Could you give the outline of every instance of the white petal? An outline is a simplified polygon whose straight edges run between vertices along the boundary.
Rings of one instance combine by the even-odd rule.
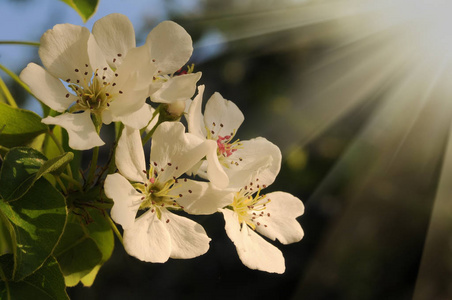
[[[90,66],[86,67],[85,64],[89,64],[90,61],[88,56],[87,45],[90,34],[89,30],[83,27],[70,24],[59,24],[44,33],[40,40],[39,55],[44,65],[51,74],[56,77],[65,80],[70,79],[71,83],[79,80],[83,83],[84,72],[88,72],[87,78],[90,79],[92,74],[92,70]]]
[[[133,113],[115,118],[115,121],[119,121],[123,123],[125,125],[129,127],[131,127],[135,129],[141,129],[146,126],[147,126],[149,122],[152,118],[155,110],[150,105],[146,104],[144,104],[141,109],[138,110]]]
[[[185,259],[197,257],[207,252],[209,248],[209,243],[211,239],[208,237],[203,227],[197,223],[187,218],[176,215],[163,209],[162,213],[161,220],[168,230],[171,240],[171,252],[170,257],[172,258]]]
[[[147,96],[148,91],[147,87],[140,89],[136,88],[136,82],[138,73],[134,73],[128,76],[128,80],[123,83],[119,84],[113,89],[111,91],[112,94],[116,94],[114,101],[110,102],[109,109],[114,118],[122,117],[135,112],[142,108],[145,103]]]
[[[88,54],[91,66],[93,71],[95,71],[94,74],[98,74],[97,77],[100,83],[104,81],[110,81],[114,76],[114,72],[109,66],[104,54],[97,43],[94,36],[91,34],[88,40],[87,47]],[[87,80],[91,79],[90,76]],[[102,81],[100,80],[102,77]]]
[[[304,211],[304,206],[300,199],[297,198],[290,194],[283,192],[274,192],[266,195],[266,197],[272,201],[267,204],[262,217],[259,217],[260,226],[256,226],[257,231],[262,234],[273,240],[277,239],[284,244],[288,244],[300,241],[303,237],[304,234],[300,224],[295,218],[302,215]],[[263,226],[264,224],[268,227]]]
[[[65,111],[71,104],[77,100],[76,96],[69,92],[59,79],[53,76],[42,67],[33,63],[31,63],[21,72],[20,77],[30,88],[32,92],[38,99],[51,108],[59,112]]]
[[[203,141],[195,136],[185,132],[185,127],[179,122],[164,122],[158,126],[152,137],[151,154],[151,164],[157,164],[156,169],[159,173],[159,180],[164,182],[173,177],[177,178],[184,173],[203,158],[211,148],[217,146],[207,142],[215,143],[212,141]]]
[[[223,167],[220,163],[218,159],[217,150],[217,144],[213,141],[212,145],[206,156],[207,160],[207,177],[217,188],[224,189],[230,185],[230,178],[225,171]],[[241,181],[240,187],[244,186],[243,185],[243,181]]]
[[[189,34],[179,25],[171,21],[164,21],[155,27],[150,33],[147,38],[146,43],[150,50],[151,59],[154,59],[157,67],[161,74],[172,74],[181,68],[189,59],[193,51],[192,40]]]
[[[143,195],[137,192],[133,186],[124,177],[117,173],[113,174],[107,175],[104,185],[105,193],[107,197],[113,200],[114,204],[111,210],[111,216],[114,221],[119,224],[125,229],[129,228],[134,225],[136,215],[142,201],[141,199]]]
[[[122,63],[116,71],[118,77],[116,81],[118,86],[121,86],[121,89],[130,85],[135,89],[144,89],[148,90],[151,83],[153,81],[153,77],[157,71],[155,64],[151,62],[148,48],[145,46],[140,46],[142,47],[132,48],[129,50]],[[135,79],[132,81],[130,81],[129,76],[136,73]],[[150,96],[149,95],[148,91],[146,93],[146,97]]]
[[[121,63],[128,51],[136,46],[135,39],[135,34],[133,26],[129,19],[124,15],[117,13],[113,13],[102,18],[95,22],[93,26],[92,32],[99,46],[102,50],[106,58],[108,63],[112,68],[116,69]],[[114,58],[116,62],[112,62]]]
[[[125,126],[119,139],[118,144],[116,149],[115,158],[116,165],[121,174],[131,181],[144,182],[146,181],[146,174],[142,171],[146,171],[146,166],[144,152],[141,140],[140,131],[126,126]]]
[[[259,137],[248,141],[241,141],[241,147],[230,156],[225,159],[230,167],[224,169],[230,180],[229,187],[234,188],[239,188],[258,178],[260,186],[272,184],[280,170],[282,156],[279,148],[274,144],[262,137]]]
[[[156,92],[151,95],[151,101],[159,103],[174,103],[178,101],[184,101],[190,98],[194,95],[196,88],[196,84],[199,80],[201,76],[201,72],[177,76],[173,77],[164,83]]]
[[[285,270],[284,258],[281,251],[263,239],[245,224],[241,226],[238,221],[236,214],[232,211],[227,209],[221,209],[225,219],[225,225],[226,233],[233,242],[236,247],[239,257],[244,265],[251,269],[255,269],[263,271],[282,274]]]
[[[212,185],[206,182],[200,182],[192,180],[187,180],[187,181],[179,179],[179,182],[173,188],[172,193],[181,196],[176,199],[186,212],[197,215],[203,215],[212,214],[218,211],[218,210],[233,202],[233,194],[225,191],[214,188]]]
[[[44,124],[53,124],[58,125],[66,129],[68,133],[69,137],[69,145],[72,149],[79,150],[85,150],[90,149],[94,147],[104,145],[104,142],[102,141],[97,133],[91,118],[89,110],[84,112],[75,114],[67,113],[63,114],[56,117],[47,117],[41,120]]]
[[[198,87],[198,93],[191,104],[188,110],[187,118],[188,128],[189,132],[201,138],[206,138],[207,135],[203,117],[201,110],[202,106],[202,100],[205,87],[203,84]]]
[[[240,126],[244,120],[244,116],[238,107],[231,101],[226,100],[218,93],[214,93],[208,101],[205,108],[204,117],[204,121],[205,125],[208,129],[215,140],[216,140],[218,136],[225,137],[223,136],[234,135],[237,130]]]
[[[171,252],[171,238],[165,223],[158,219],[157,215],[149,210],[137,219],[132,227],[125,229],[123,237],[125,250],[130,254],[143,261],[149,262],[160,263],[166,262],[170,256]]]

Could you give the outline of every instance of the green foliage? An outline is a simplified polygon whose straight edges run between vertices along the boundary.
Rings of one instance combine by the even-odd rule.
[[[10,150],[5,157],[0,174],[0,179],[3,183],[0,187],[0,194],[6,202],[15,200],[19,198],[29,190],[35,181],[45,174],[50,173],[57,175],[61,173],[68,163],[73,159],[74,155],[70,152],[62,154],[47,161],[47,158],[37,150],[31,148],[19,147]]]
[[[69,299],[69,298],[65,290],[65,286],[61,271],[54,257],[49,257],[42,266],[36,272],[20,281],[12,281],[7,278],[11,270],[13,259],[12,255],[5,255],[0,257],[0,275],[2,275],[2,281],[0,281],[0,299],[27,299],[42,300]]]
[[[67,4],[73,8],[81,17],[84,23],[85,22],[89,19],[89,18],[93,16],[97,9],[98,4],[100,0],[59,0]]]
[[[36,114],[30,111],[12,107],[4,103],[0,103],[0,146],[9,148],[17,146],[22,146],[31,142],[34,138],[49,130],[46,124],[41,123],[41,118]]]
[[[65,226],[67,213],[66,203],[64,198],[46,179],[42,178],[36,181],[26,194],[19,199],[8,203],[0,200],[0,209],[9,221],[13,229],[13,233],[15,241],[15,247],[13,248],[15,265],[12,279],[19,280],[28,276],[37,270],[52,253],[62,234]]]
[[[107,259],[108,260],[112,253],[114,245],[114,239],[112,231],[102,211],[92,208],[87,208],[82,210],[84,215],[79,216],[72,214],[66,228],[60,243],[55,250],[55,254],[60,264],[68,286],[74,286],[82,280],[84,285],[88,286],[92,285],[99,269]]]

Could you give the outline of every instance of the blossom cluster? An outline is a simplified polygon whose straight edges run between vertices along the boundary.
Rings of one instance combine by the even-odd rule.
[[[286,244],[297,242],[303,238],[303,231],[296,218],[304,213],[303,203],[293,195],[283,192],[263,193],[274,181],[281,168],[281,153],[278,147],[263,137],[242,141],[234,138],[244,119],[242,112],[234,103],[215,93],[209,98],[202,112],[204,85],[196,85],[201,77],[201,72],[181,71],[190,58],[193,50],[191,37],[182,27],[171,21],[163,21],[150,32],[143,46],[136,47],[133,25],[125,15],[111,14],[95,22],[91,34],[87,28],[68,24],[57,25],[42,36],[39,54],[44,68],[31,62],[19,75],[36,97],[56,112],[42,120],[46,124],[59,125],[68,131],[70,147],[76,150],[85,150],[105,145],[99,134],[101,125],[119,121],[124,126],[115,150],[115,161],[118,172],[106,176],[104,186],[105,195],[113,200],[110,217],[123,228],[123,241],[126,251],[140,260],[151,262],[164,262],[171,258],[185,259],[200,256],[208,251],[210,239],[202,226],[183,215],[209,215],[219,212],[224,216],[226,233],[235,245],[240,259],[248,268],[277,273],[286,271],[282,252],[263,237]],[[149,161],[144,155],[142,132],[149,127],[152,137]],[[161,103],[157,110],[145,102],[149,98],[152,103]],[[187,128],[179,121],[182,116],[186,119]]]

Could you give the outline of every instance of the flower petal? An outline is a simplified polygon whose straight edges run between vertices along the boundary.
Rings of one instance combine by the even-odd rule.
[[[118,144],[116,149],[115,158],[116,165],[120,173],[128,179],[132,181],[142,182],[146,182],[146,174],[142,171],[146,171],[146,166],[144,152],[139,131],[135,129],[125,126],[119,139]]]
[[[20,77],[30,88],[33,94],[45,104],[51,108],[59,112],[65,111],[71,104],[77,100],[76,96],[69,92],[59,79],[53,76],[42,67],[33,63],[31,63],[21,72]]]
[[[54,117],[49,116],[41,120],[46,124],[53,124],[58,125],[66,129],[68,133],[69,137],[69,145],[72,149],[79,150],[85,150],[90,149],[94,147],[104,145],[104,143],[101,139],[97,133],[91,118],[89,111],[84,111],[86,112],[73,114],[67,113]]]
[[[90,34],[89,30],[83,27],[70,24],[58,24],[43,34],[40,41],[39,54],[42,62],[48,71],[55,77],[74,82],[77,80],[83,82],[84,72],[88,72],[87,78],[91,78],[93,69],[89,65],[90,61],[88,56],[87,45]]]
[[[233,211],[226,209],[221,209],[225,219],[225,228],[228,236],[236,247],[239,257],[244,265],[251,269],[255,269],[263,271],[282,274],[285,270],[284,258],[281,251],[263,239],[245,224],[240,224],[236,215]]]
[[[282,157],[280,150],[277,146],[266,139],[261,137],[260,137],[246,141],[241,141],[241,147],[230,156],[225,159],[229,167],[224,169],[230,180],[229,187],[234,188],[240,188],[249,183],[249,181],[254,181],[258,178],[260,186],[272,184],[280,170]]]
[[[209,243],[211,239],[208,237],[203,227],[197,223],[187,218],[176,215],[166,210],[162,210],[162,215],[161,220],[168,231],[171,239],[171,252],[170,257],[172,258],[185,259],[197,257],[207,252],[209,248]]]
[[[180,197],[175,200],[183,207],[183,208],[187,213],[198,215],[203,215],[212,214],[218,211],[218,210],[233,202],[233,194],[223,190],[216,189],[212,184],[205,182],[200,182],[192,180],[183,180],[179,179],[179,182],[173,187],[172,192]]]
[[[107,175],[104,185],[105,193],[107,197],[113,200],[114,204],[111,210],[111,216],[114,221],[119,224],[125,229],[129,228],[134,225],[136,215],[142,201],[141,199],[143,195],[137,192],[133,186],[121,174],[116,173],[114,174]]]
[[[188,129],[190,133],[194,134],[199,137],[205,139],[207,135],[203,117],[201,110],[202,106],[202,100],[205,87],[203,84],[198,87],[198,93],[192,102],[188,110],[188,114],[186,116],[188,125]]]
[[[295,218],[302,215],[304,212],[304,206],[300,199],[297,198],[290,194],[283,192],[274,192],[266,195],[266,198],[271,199],[271,202],[267,204],[263,216],[258,218],[261,225],[256,227],[257,231],[262,234],[273,240],[277,239],[284,244],[288,244],[300,241],[303,237],[304,233],[299,223]]]
[[[99,46],[103,52],[109,65],[114,69],[118,67],[129,50],[130,49],[136,47],[134,27],[128,18],[125,15],[117,13],[113,13],[102,18],[95,22],[93,26],[92,32]]]
[[[203,141],[195,136],[185,132],[185,127],[179,122],[164,122],[158,126],[152,137],[151,154],[150,156],[151,164],[155,165],[156,170],[159,174],[159,180],[164,182],[173,177],[177,178],[184,173],[203,158],[212,147],[217,147],[213,141]]]
[[[218,159],[217,150],[217,145],[212,145],[212,146],[206,155],[207,163],[207,168],[206,172],[208,180],[211,182],[218,188],[223,189],[230,185],[230,178],[225,171],[226,168],[223,168]],[[214,143],[216,142],[210,141]]]
[[[178,76],[173,77],[164,83],[156,92],[151,95],[151,101],[159,103],[174,103],[178,101],[184,101],[190,98],[194,95],[196,88],[196,84],[201,77],[201,72],[194,73]]]
[[[238,107],[231,101],[226,100],[218,93],[214,93],[208,101],[205,108],[204,117],[204,122],[212,138],[216,140],[219,136],[223,137],[228,136],[233,136],[244,120],[244,116]]]
[[[129,50],[122,63],[115,72],[119,75],[116,81],[117,86],[127,90],[127,85],[129,85],[135,89],[146,89],[146,94],[145,99],[149,96],[148,92],[150,83],[153,81],[153,77],[157,71],[156,66],[150,60],[150,56],[148,48],[145,46],[139,46],[141,47],[132,48]],[[133,80],[130,80],[128,76],[133,74],[137,74]]]
[[[172,21],[164,21],[155,27],[149,34],[145,44],[150,50],[151,59],[155,60],[155,63],[160,74],[172,74],[181,68],[189,59],[193,51],[191,36],[186,32],[184,28]]]
[[[167,229],[166,223],[159,220],[156,213],[149,210],[137,219],[132,227],[125,229],[123,237],[125,250],[131,255],[143,261],[149,262],[160,263],[166,262],[170,256],[171,252],[171,239],[170,234]]]
[[[152,118],[155,110],[150,105],[146,104],[144,104],[141,109],[127,115],[118,117],[113,121],[118,121],[122,122],[125,126],[131,127],[135,129],[141,129],[146,126],[147,126],[149,122]]]
[[[136,81],[138,77],[138,73],[135,72],[129,76],[128,74],[124,74],[127,76],[128,80],[118,85],[110,91],[112,94],[116,94],[115,100],[111,102],[109,107],[111,114],[115,117],[122,117],[135,112],[141,108],[145,103],[147,96],[147,87],[140,89],[136,88]]]

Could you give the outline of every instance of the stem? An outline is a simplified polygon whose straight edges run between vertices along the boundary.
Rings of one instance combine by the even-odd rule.
[[[69,194],[67,192],[67,190],[63,182],[62,182],[60,177],[58,176],[54,176],[57,182],[65,195]]]
[[[60,177],[64,179],[70,183],[74,184],[75,185],[80,189],[78,190],[82,190],[83,188],[84,187],[80,184],[81,183],[71,177],[63,173],[62,174],[61,172]]]
[[[142,140],[142,144],[145,145],[149,140],[150,139],[160,123],[161,122],[157,122],[157,123],[147,134]]]
[[[94,177],[97,166],[97,164],[99,153],[99,148],[98,146],[93,149],[93,154],[92,158],[88,175],[87,180],[85,185],[87,186],[90,184]]]
[[[122,236],[121,235],[116,225],[113,221],[109,215],[110,214],[106,214],[107,218],[107,220],[108,220],[111,227],[113,231],[121,243],[123,245],[124,245]]]
[[[55,135],[54,135],[53,131],[49,131],[47,132],[49,136],[50,136],[61,153],[62,154],[66,153],[65,152],[61,144]]]
[[[48,134],[52,139],[58,148],[62,155],[63,154],[65,153],[65,152],[61,144],[57,138],[54,134],[53,131],[48,131]],[[70,164],[68,164],[66,168],[68,174],[71,179],[73,178],[72,170],[71,169]]]
[[[111,152],[110,162],[109,162],[107,170],[107,174],[111,174],[115,172],[116,168],[115,157],[116,148],[118,144],[119,139],[122,133],[124,127],[123,123],[115,123],[115,142],[113,148]]]
[[[24,45],[35,46],[39,47],[40,45],[40,43],[39,42],[23,41],[0,41],[0,44],[4,44],[17,45]]]
[[[13,72],[4,66],[0,64],[0,69],[2,70],[8,75],[15,81],[25,89],[28,93],[36,98],[31,91],[27,85]]]
[[[0,88],[3,92],[8,102],[12,107],[17,108],[19,108],[18,107],[15,101],[7,87],[3,80],[2,80],[0,76]]]

